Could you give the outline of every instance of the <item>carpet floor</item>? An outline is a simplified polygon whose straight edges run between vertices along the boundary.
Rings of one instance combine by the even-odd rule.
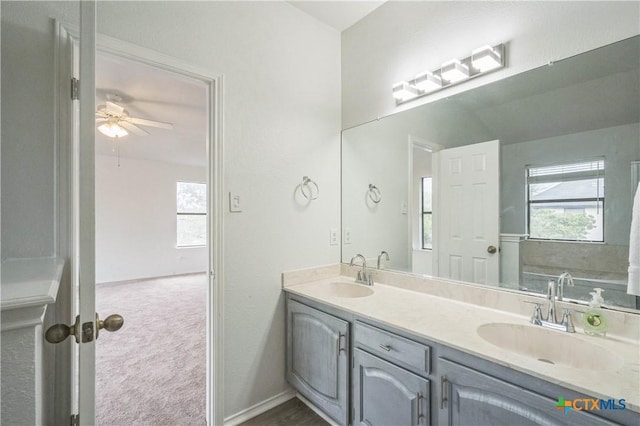
[[[125,321],[122,329],[114,333],[102,331],[97,341],[96,368],[96,424],[103,426],[136,425],[205,425],[206,368],[205,364],[206,320],[206,294],[207,282],[205,274],[188,275],[121,283],[97,284],[96,289],[96,306],[101,319],[112,313],[121,313]]]

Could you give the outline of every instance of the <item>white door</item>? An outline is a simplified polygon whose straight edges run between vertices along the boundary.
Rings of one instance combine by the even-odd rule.
[[[95,98],[96,11],[96,4],[92,1],[83,2],[80,6],[79,93],[79,131],[77,166],[75,181],[77,186],[74,192],[78,194],[76,211],[77,223],[77,250],[75,254],[78,267],[78,296],[80,337],[78,363],[78,412],[80,424],[95,424],[95,345],[96,329],[95,294],[95,204],[94,186]]]
[[[499,284],[499,140],[492,141],[443,150],[439,152],[439,204],[437,214],[439,218],[438,246],[439,256],[439,276],[463,281],[487,284]]]
[[[70,181],[68,197],[73,220],[69,225],[72,229],[68,245],[71,259],[73,319],[77,313],[75,334],[80,342],[76,345],[63,338],[71,329],[64,324],[56,325],[57,331],[53,336],[60,342],[64,341],[73,348],[69,357],[70,373],[60,375],[72,377],[70,382],[56,388],[71,391],[68,399],[59,398],[65,407],[71,405],[72,414],[78,414],[79,425],[95,425],[95,341],[98,337],[97,326],[113,329],[119,325],[117,317],[111,321],[98,321],[95,309],[95,68],[96,46],[96,3],[88,0],[80,3],[80,31],[73,37],[59,24],[59,66],[61,135],[66,138],[73,134],[72,153],[61,152],[62,166],[71,176],[61,173],[61,182]],[[222,376],[214,373],[222,370],[222,320],[223,316],[222,287],[218,282],[222,276],[222,221],[219,207],[222,203],[222,157],[220,149],[220,126],[222,106],[220,96],[222,79],[197,70],[192,70],[171,59],[115,40],[104,38],[114,50],[132,50],[145,57],[152,57],[154,63],[168,63],[167,68],[186,69],[180,73],[200,79],[208,85],[209,96],[208,139],[208,197],[209,225],[208,229],[210,277],[207,314],[207,424],[222,424]],[[72,75],[79,80],[79,99],[68,105],[69,90],[65,90],[69,75],[67,56],[73,58]],[[59,411],[56,423],[65,424],[69,418],[64,409]],[[111,312],[100,312],[101,320],[105,320]],[[99,334],[101,339],[110,337],[102,330]],[[65,111],[71,111],[67,127]],[[61,377],[57,384],[65,381]]]

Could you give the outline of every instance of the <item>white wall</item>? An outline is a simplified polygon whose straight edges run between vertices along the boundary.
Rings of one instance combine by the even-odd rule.
[[[344,32],[342,38],[343,129],[463,91],[561,59],[635,35],[639,33],[638,17],[640,13],[640,3],[599,1],[591,2],[566,1],[562,2],[534,2],[522,1],[500,2],[476,1],[467,2],[447,1],[412,2],[388,2]],[[391,95],[391,85],[397,81],[411,79],[420,71],[435,69],[450,58],[467,56],[475,47],[499,42],[509,42],[507,68],[460,85],[397,107]]]
[[[176,181],[206,183],[207,176],[205,168],[128,158],[122,158],[118,167],[116,157],[96,155],[96,282],[100,283],[207,271],[207,247],[176,247]]]
[[[98,32],[172,56],[214,74],[224,74],[224,191],[233,191],[242,197],[243,213],[224,214],[225,319],[224,416],[231,415],[289,389],[285,380],[285,315],[280,280],[281,271],[337,262],[341,248],[329,245],[329,230],[340,226],[339,148],[340,114],[340,34],[285,2],[98,2]],[[1,2],[2,11],[2,109],[2,256],[48,255],[54,251],[53,199],[55,195],[53,145],[53,27],[50,17],[59,17],[68,22],[75,22],[77,4],[59,3]],[[320,197],[304,208],[295,203],[293,192],[305,174],[315,180],[321,188]]]
[[[395,126],[383,125],[381,120],[370,125],[348,130],[343,133],[343,170],[342,227],[351,229],[351,244],[343,244],[343,262],[347,262],[357,253],[364,255],[368,260],[368,266],[374,266],[378,256],[383,249],[389,253],[390,261],[384,263],[388,269],[407,270],[409,265],[410,246],[409,231],[409,215],[402,209],[409,203],[408,139],[409,135]],[[367,198],[369,184],[375,184],[381,192],[381,200],[377,205]]]
[[[1,107],[1,154],[2,192],[1,197],[2,259],[30,257],[46,257],[54,254],[56,241],[55,228],[55,163],[53,82],[54,57],[52,32],[54,27],[49,18],[52,8],[56,9],[56,15],[65,20],[73,21],[74,11],[69,3],[30,5],[2,1],[1,6],[1,84],[2,88]],[[34,14],[19,13],[21,9],[40,10]]]

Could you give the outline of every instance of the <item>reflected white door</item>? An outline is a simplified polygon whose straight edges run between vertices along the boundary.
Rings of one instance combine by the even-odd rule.
[[[439,261],[439,276],[464,281],[487,284],[499,284],[499,140],[470,145],[439,151],[439,205],[437,214],[439,218],[438,247]]]

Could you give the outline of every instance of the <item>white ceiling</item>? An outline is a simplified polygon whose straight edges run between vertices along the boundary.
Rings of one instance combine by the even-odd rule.
[[[107,94],[117,94],[123,99],[119,104],[128,111],[131,116],[172,123],[174,127],[172,130],[140,126],[151,134],[147,136],[138,136],[131,134],[119,139],[121,158],[136,158],[198,166],[206,166],[207,98],[207,86],[202,82],[137,62],[99,52],[96,59],[96,105],[104,104]],[[96,132],[96,154],[115,156],[114,147],[114,140]]]
[[[386,1],[375,1],[361,0],[357,1],[351,0],[340,0],[328,1],[320,0],[310,1],[288,0],[290,4],[341,32],[351,26],[382,5]]]

